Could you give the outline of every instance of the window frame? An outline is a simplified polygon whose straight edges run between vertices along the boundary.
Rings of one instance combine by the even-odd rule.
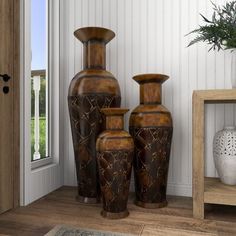
[[[59,72],[60,52],[60,7],[61,1],[57,0],[50,0],[50,32],[50,43],[51,47],[49,53],[48,64],[50,68],[49,72],[50,79],[53,86],[51,86],[51,119],[51,138],[51,153],[52,163],[45,163],[32,169],[31,154],[31,131],[30,127],[31,117],[31,103],[30,99],[31,89],[31,38],[30,34],[31,30],[30,21],[31,23],[31,0],[23,0],[20,2],[21,6],[21,21],[20,42],[21,46],[20,51],[21,60],[20,71],[21,76],[20,85],[20,149],[21,152],[20,157],[20,205],[25,206],[34,201],[61,187],[63,184],[63,174],[64,170],[63,165],[63,151],[62,146],[58,142],[62,142],[63,138],[59,131],[63,124],[62,120],[60,118],[63,108],[61,102],[61,96],[59,96],[60,86],[60,76]],[[41,160],[38,161],[42,163]]]
[[[55,163],[59,163],[59,139],[56,138],[60,136],[55,126],[59,127],[59,120],[55,120],[59,118],[59,103],[59,99],[57,100],[54,98],[59,98],[59,86],[54,86],[59,84],[59,59],[59,55],[60,43],[59,39],[55,39],[57,34],[59,38],[59,31],[58,30],[60,21],[59,23],[57,12],[53,10],[54,1],[46,0],[46,22],[47,26],[46,33],[47,40],[46,41],[46,49],[47,53],[46,64],[46,84],[47,88],[46,93],[46,125],[47,129],[46,136],[47,141],[46,144],[46,148],[48,156],[35,161],[31,161],[31,171],[41,167]],[[57,24],[57,27],[54,25]]]

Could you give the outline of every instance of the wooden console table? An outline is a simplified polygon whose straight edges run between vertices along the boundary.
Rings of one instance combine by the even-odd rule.
[[[204,219],[204,203],[220,204],[231,205],[236,205],[236,186],[231,186],[225,185],[220,182],[218,178],[209,178],[205,177],[204,170],[204,152],[205,144],[204,137],[205,129],[204,124],[205,108],[205,104],[233,103],[236,103],[236,89],[229,90],[201,90],[193,92],[193,146],[192,153],[193,163],[193,175],[192,179],[193,197],[193,217],[195,218]]]

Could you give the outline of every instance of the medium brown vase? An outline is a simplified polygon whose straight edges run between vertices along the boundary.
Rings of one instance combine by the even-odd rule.
[[[172,120],[170,112],[161,104],[161,95],[162,97],[161,87],[163,82],[168,79],[169,76],[157,74],[146,74],[133,77],[134,80],[140,84],[140,105],[133,110],[130,117],[130,132],[132,135],[135,143],[134,166],[135,188],[136,198],[135,203],[139,206],[147,208],[157,208],[167,206],[166,193],[168,172],[169,160],[173,128],[172,125]]]
[[[98,179],[96,156],[96,140],[98,135],[102,130],[103,119],[99,109],[109,107],[119,107],[121,102],[120,89],[117,81],[111,73],[106,70],[106,44],[116,35],[111,30],[103,28],[93,27],[88,27],[84,28],[80,28],[74,32],[75,37],[79,39],[83,44],[84,54],[83,67],[85,68],[74,77],[70,84],[68,95],[68,102],[70,117],[73,142],[76,167],[78,184],[78,193],[77,200],[84,203],[95,203],[100,201],[100,189]]]
[[[132,166],[134,145],[133,140],[129,133],[123,130],[124,123],[123,118],[124,115],[129,109],[113,108],[102,109],[102,111],[106,117],[106,130],[100,134],[97,140],[96,146],[97,152],[97,157],[99,169],[99,176],[100,180],[101,190],[103,201],[103,211],[101,212],[102,216],[108,218],[112,219],[116,219],[123,218],[129,215],[127,208],[127,203],[129,194],[129,190]]]

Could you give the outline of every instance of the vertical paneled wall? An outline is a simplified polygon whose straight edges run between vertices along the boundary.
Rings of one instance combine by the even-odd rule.
[[[230,52],[209,52],[206,44],[200,44],[187,48],[191,36],[184,36],[203,22],[198,12],[210,17],[212,13],[212,6],[210,1],[206,0],[87,0],[75,0],[65,1],[61,0],[61,82],[64,105],[63,117],[64,123],[64,185],[76,185],[76,178],[71,133],[67,105],[67,92],[70,81],[75,74],[82,69],[82,44],[72,35],[75,29],[86,26],[100,26],[110,28],[116,33],[116,37],[107,47],[107,69],[115,75],[120,84],[122,96],[122,106],[132,109],[139,104],[139,92],[138,85],[132,80],[132,76],[141,73],[163,73],[169,75],[170,79],[163,84],[163,104],[172,112],[174,123],[174,134],[170,165],[168,190],[169,194],[182,195],[191,195],[192,157],[192,90],[199,89],[231,88],[230,75]],[[208,105],[206,111],[206,133],[205,137],[206,149],[206,175],[211,176],[216,175],[212,154],[212,139],[217,130],[222,129],[224,125],[235,125],[236,110],[233,105]],[[224,0],[217,0],[216,3],[221,4],[225,2]],[[128,119],[129,115],[127,115],[126,128]]]

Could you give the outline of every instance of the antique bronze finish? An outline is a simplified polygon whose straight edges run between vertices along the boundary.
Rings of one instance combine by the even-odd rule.
[[[68,102],[70,117],[73,141],[75,159],[78,183],[78,192],[77,201],[84,203],[95,203],[100,201],[100,189],[98,181],[98,177],[96,157],[96,139],[98,135],[103,129],[102,125],[103,121],[100,111],[101,108],[110,107],[119,107],[121,102],[120,89],[117,81],[111,73],[106,70],[106,44],[115,36],[114,32],[108,29],[95,27],[87,27],[85,28],[80,28],[74,32],[75,37],[79,39],[83,43],[84,53],[84,58],[83,63],[84,69],[75,76],[70,84],[68,95]]]
[[[170,153],[173,127],[172,129],[172,120],[170,112],[161,104],[161,99],[162,93],[161,87],[163,82],[168,79],[169,76],[157,74],[146,74],[144,75],[139,75],[132,78],[140,84],[140,105],[133,110],[130,117],[130,132],[134,139],[135,147],[134,168],[135,186],[136,198],[135,203],[139,206],[147,208],[157,208],[167,206],[166,194],[168,171]]]
[[[129,194],[129,190],[132,166],[134,145],[132,137],[127,132],[123,130],[124,126],[123,116],[129,109],[113,108],[106,108],[101,110],[105,114],[106,118],[106,130],[99,135],[96,145],[98,165],[99,169],[99,176],[103,201],[103,210],[100,214],[104,217],[112,219],[116,219],[123,218],[129,215],[127,208],[127,203]]]

